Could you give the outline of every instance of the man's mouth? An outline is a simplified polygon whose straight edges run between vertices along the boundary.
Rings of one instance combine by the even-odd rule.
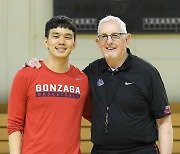
[[[117,48],[110,47],[106,47],[107,50],[113,50]]]
[[[65,52],[67,48],[63,47],[56,47],[54,48],[58,51],[56,52],[63,53]]]

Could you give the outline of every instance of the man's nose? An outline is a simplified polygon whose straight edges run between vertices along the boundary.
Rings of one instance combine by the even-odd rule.
[[[59,37],[58,42],[60,44],[64,44],[65,43],[65,39],[63,37]]]
[[[107,38],[107,43],[112,43],[113,41],[112,37],[110,36],[112,35],[108,35]]]

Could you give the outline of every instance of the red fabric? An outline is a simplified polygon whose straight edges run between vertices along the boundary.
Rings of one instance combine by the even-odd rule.
[[[8,133],[11,134],[12,132],[19,131],[23,133],[22,150],[22,154],[80,154],[80,133],[81,119],[85,102],[87,103],[86,105],[84,114],[86,119],[91,119],[91,107],[90,100],[88,96],[89,91],[88,80],[85,74],[73,66],[71,65],[69,72],[65,73],[56,73],[49,70],[42,62],[42,67],[39,69],[29,68],[24,68],[17,72],[13,82],[9,100],[8,111]]]

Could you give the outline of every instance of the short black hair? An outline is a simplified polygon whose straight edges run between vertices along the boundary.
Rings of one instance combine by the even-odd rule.
[[[74,35],[74,40],[76,40],[77,27],[76,26],[72,19],[66,16],[62,15],[60,15],[52,17],[49,21],[46,22],[45,29],[45,36],[47,39],[49,35],[49,31],[54,28],[60,27],[61,28],[68,28],[68,29],[73,31]]]

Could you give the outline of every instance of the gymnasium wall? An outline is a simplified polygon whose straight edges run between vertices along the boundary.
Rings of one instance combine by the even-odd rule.
[[[53,13],[53,0],[0,0],[0,69],[0,103],[7,103],[10,89],[12,82],[14,76],[18,69],[21,69],[22,65],[29,59],[33,57],[42,58],[46,58],[48,52],[43,43],[44,33],[44,28],[45,22],[51,18]],[[179,83],[180,75],[180,33],[174,33],[170,34],[132,34],[132,39],[129,45],[132,53],[145,59],[152,63],[159,71],[165,84],[169,99],[170,102],[180,102],[180,81]],[[71,63],[82,69],[90,62],[98,58],[102,57],[101,53],[95,42],[96,34],[79,34],[77,38],[78,43],[77,47],[73,52],[70,58]]]

